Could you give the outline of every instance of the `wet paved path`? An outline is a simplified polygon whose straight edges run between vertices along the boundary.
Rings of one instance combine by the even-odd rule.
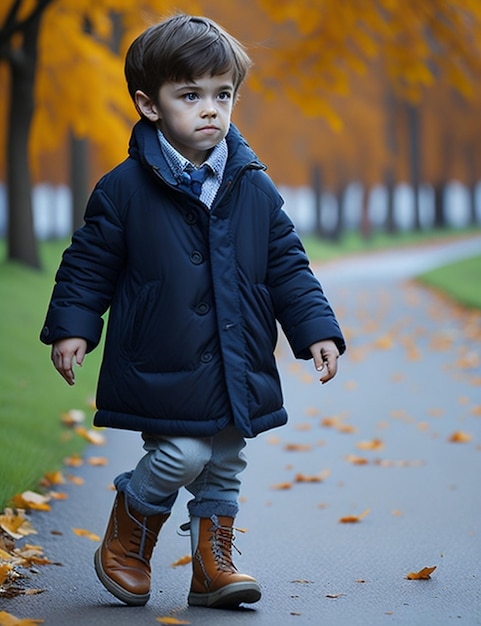
[[[481,251],[480,237],[465,241],[345,260],[319,267],[319,275],[347,335],[349,351],[341,360],[337,379],[321,387],[310,364],[295,362],[284,340],[280,342],[278,352],[290,422],[286,427],[265,434],[248,443],[241,510],[236,525],[249,530],[237,542],[243,554],[235,560],[240,568],[258,577],[264,596],[256,606],[233,612],[186,607],[191,566],[173,568],[171,564],[189,552],[189,538],[177,536],[177,528],[185,519],[185,496],[181,496],[159,539],[154,559],[153,597],[145,608],[123,607],[95,579],[91,560],[96,543],[72,533],[72,528],[81,527],[102,535],[114,496],[110,488],[113,475],[135,464],[141,452],[138,435],[108,431],[106,446],[88,448],[85,457],[104,455],[110,460],[105,467],[84,466],[71,471],[86,480],[84,486],[67,485],[68,501],[54,503],[51,513],[33,513],[32,520],[39,533],[34,539],[51,559],[63,565],[40,568],[31,585],[47,589],[43,594],[4,601],[0,608],[20,617],[42,619],[50,626],[152,625],[167,616],[192,625],[294,626],[306,624],[344,626],[481,624],[481,316],[464,312],[409,280],[414,274],[447,261]],[[437,566],[429,580],[409,581],[404,576],[427,566]],[[342,517],[364,515],[358,523],[340,523]]]

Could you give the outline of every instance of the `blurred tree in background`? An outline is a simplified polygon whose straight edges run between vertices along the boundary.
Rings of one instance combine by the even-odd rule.
[[[269,163],[271,175],[279,183],[295,186],[309,184],[313,163],[322,170],[322,183],[340,195],[350,181],[359,181],[367,187],[384,181],[388,187],[399,181],[410,181],[415,187],[422,179],[437,187],[453,177],[472,185],[481,171],[479,107],[481,103],[481,3],[477,0],[253,0],[227,3],[209,0],[170,2],[166,0],[4,0],[0,6],[0,136],[6,140],[0,147],[0,179],[4,171],[9,194],[9,258],[39,266],[32,222],[30,181],[68,182],[74,194],[74,226],[79,225],[89,186],[105,171],[124,158],[130,129],[137,115],[128,95],[123,74],[123,57],[132,39],[150,23],[178,10],[210,16],[245,43],[256,63],[233,116],[261,158]]]
[[[86,185],[86,139],[96,146],[101,161],[110,164],[119,160],[119,149],[115,137],[122,136],[135,118],[134,111],[125,87],[122,56],[126,44],[144,27],[147,19],[146,10],[165,10],[170,3],[122,0],[14,0],[2,4],[0,11],[0,62],[5,62],[9,69],[8,86],[3,88],[9,102],[7,115],[0,123],[8,128],[5,161],[9,211],[8,257],[35,267],[40,266],[34,238],[31,202],[30,171],[37,178],[42,155],[54,150],[68,138],[71,143],[72,176],[70,182],[77,196],[85,197],[81,190]]]

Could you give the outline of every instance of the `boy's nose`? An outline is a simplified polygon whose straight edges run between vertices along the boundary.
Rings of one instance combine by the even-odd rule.
[[[212,103],[207,103],[204,109],[203,114],[204,116],[209,117],[216,117],[217,115],[217,110],[214,104]]]

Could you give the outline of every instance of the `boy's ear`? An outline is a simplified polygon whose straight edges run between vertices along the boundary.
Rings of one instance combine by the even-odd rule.
[[[146,118],[152,122],[158,122],[161,118],[158,109],[153,100],[143,92],[138,89],[135,93],[135,104],[137,109],[141,116]]]

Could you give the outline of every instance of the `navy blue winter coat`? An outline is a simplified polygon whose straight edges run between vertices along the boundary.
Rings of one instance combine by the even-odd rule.
[[[332,309],[312,271],[292,223],[282,209],[282,199],[259,161],[233,124],[227,136],[229,156],[222,185],[210,212],[201,202],[177,189],[160,149],[155,127],[142,119],[133,129],[128,158],[99,181],[87,205],[84,226],[77,231],[62,258],[41,338],[47,345],[65,337],[81,337],[87,340],[89,352],[98,345],[103,327],[102,315],[109,311],[104,353],[98,383],[95,425],[171,435],[211,436],[233,421],[247,438],[287,422],[274,354],[278,319],[297,358],[310,359],[309,345],[332,337],[342,353],[346,345]]]

